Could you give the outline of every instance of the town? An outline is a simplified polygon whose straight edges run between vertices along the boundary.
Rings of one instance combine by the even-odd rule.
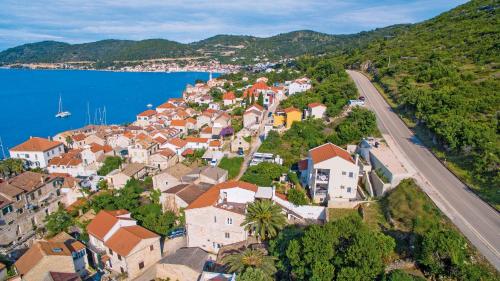
[[[263,247],[262,240],[275,236],[277,232],[253,224],[264,223],[248,218],[255,208],[273,208],[280,228],[288,224],[301,225],[322,224],[329,220],[329,209],[355,209],[369,198],[383,195],[409,175],[381,138],[360,139],[359,146],[349,145],[345,149],[331,142],[322,143],[313,148],[289,170],[283,166],[283,154],[260,152],[261,145],[269,139],[282,135],[301,122],[331,122],[326,105],[312,101],[303,110],[293,106],[283,107],[286,101],[310,93],[312,80],[297,71],[290,71],[293,80],[270,82],[265,75],[241,76],[238,81],[218,78],[187,86],[181,98],[170,98],[154,108],[138,113],[135,121],[127,125],[90,125],[80,129],[62,132],[49,139],[33,137],[10,149],[10,170],[3,172],[0,184],[1,210],[1,252],[14,260],[14,272],[23,280],[45,280],[44,274],[71,276],[84,279],[96,274],[109,279],[147,280],[158,278],[177,280],[209,280],[235,280],[236,273],[223,266],[234,251],[242,252]],[[362,109],[364,97],[359,97],[342,106],[343,114]],[[268,175],[269,170],[278,170],[276,175]]]

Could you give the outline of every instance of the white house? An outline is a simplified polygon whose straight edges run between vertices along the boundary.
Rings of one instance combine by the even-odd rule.
[[[48,164],[49,160],[62,154],[65,152],[63,143],[37,137],[32,137],[21,144],[14,147],[9,150],[11,158],[16,158],[25,160],[26,164],[31,168],[45,168]]]
[[[263,120],[264,114],[264,108],[257,104],[255,104],[246,109],[243,115],[243,125],[244,127],[249,129],[253,128],[257,126],[258,127]]]
[[[307,112],[306,116],[309,117],[320,119],[324,117],[327,108],[324,104],[318,103],[312,103],[308,104]]]
[[[291,82],[288,87],[288,94],[291,95],[298,93],[304,92],[310,89],[311,87],[311,83],[309,79],[307,78],[299,78],[301,79],[297,79]]]
[[[327,143],[309,150],[308,157],[307,168],[304,172],[306,173],[307,177],[302,177],[304,180],[303,184],[308,185],[313,199],[317,203],[327,202],[329,206],[340,201],[345,202],[356,198],[358,180],[359,168],[357,164],[358,158],[355,161],[347,151],[331,143]]]

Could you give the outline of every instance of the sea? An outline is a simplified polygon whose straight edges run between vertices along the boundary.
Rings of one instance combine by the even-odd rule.
[[[5,153],[8,154],[8,149],[26,140],[31,136],[46,137],[53,136],[61,131],[80,128],[90,123],[124,124],[135,121],[136,114],[148,109],[146,105],[150,104],[154,107],[173,97],[180,97],[187,84],[193,84],[197,79],[206,80],[210,77],[208,72],[177,72],[171,73],[149,72],[123,72],[76,70],[38,70],[16,69],[0,69],[0,135],[4,148]],[[63,111],[71,111],[71,116],[64,119],[56,118],[59,106],[59,97],[61,97]],[[0,149],[0,159],[4,156]]]

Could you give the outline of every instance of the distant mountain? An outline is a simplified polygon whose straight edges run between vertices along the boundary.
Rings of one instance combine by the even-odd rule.
[[[81,44],[72,44],[50,41],[46,41],[22,45],[0,52],[0,63],[6,64],[15,63],[48,62],[86,61],[101,61],[105,62],[162,58],[197,57],[217,58],[223,61],[227,61],[234,57],[244,57],[243,61],[249,61],[258,56],[265,56],[271,59],[282,57],[293,57],[305,54],[318,54],[329,50],[359,47],[373,39],[392,35],[408,27],[407,25],[398,25],[350,35],[331,35],[307,30],[285,33],[270,37],[262,38],[250,36],[230,35],[219,35],[196,42],[185,44],[163,39],[152,39],[139,41],[121,40],[105,40]]]

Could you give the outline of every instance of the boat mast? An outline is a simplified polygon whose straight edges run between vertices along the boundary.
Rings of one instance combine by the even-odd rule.
[[[3,158],[1,159],[7,159],[5,153],[3,143],[1,137],[0,138],[0,147],[2,152]]]

